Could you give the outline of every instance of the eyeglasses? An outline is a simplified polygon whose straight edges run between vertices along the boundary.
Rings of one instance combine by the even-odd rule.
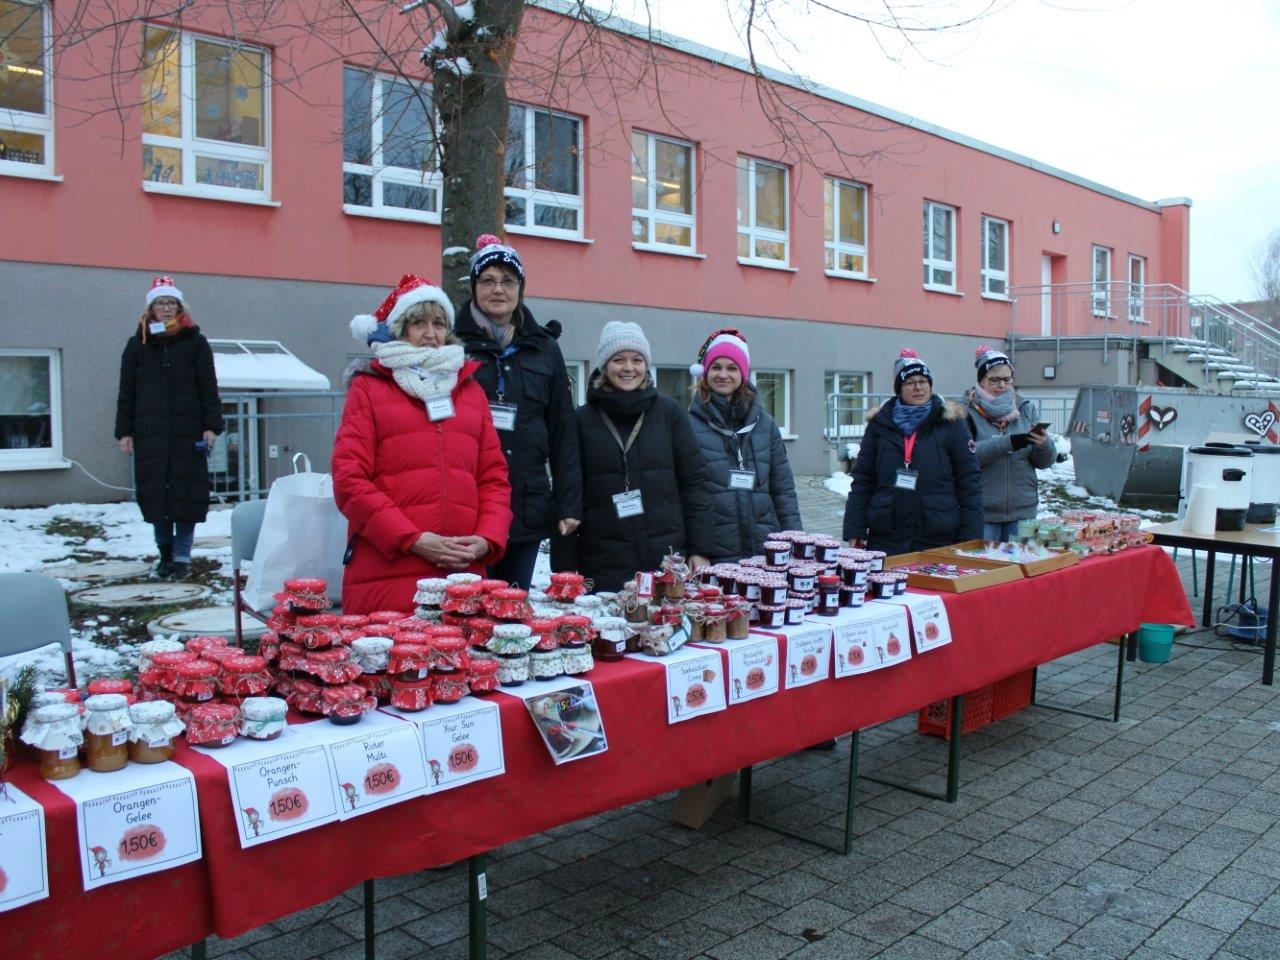
[[[153,306],[157,308],[177,309],[180,305],[177,300],[169,299],[158,299],[153,302]]]
[[[931,385],[929,380],[922,378],[915,378],[904,381],[904,387],[922,388]]]
[[[1014,378],[1011,375],[1006,377],[988,377],[987,379],[990,384],[995,385],[1009,385],[1013,383]]]
[[[491,290],[496,286],[500,286],[509,291],[516,289],[519,285],[518,279],[509,277],[500,279],[490,276],[478,278],[476,285],[480,289]]]

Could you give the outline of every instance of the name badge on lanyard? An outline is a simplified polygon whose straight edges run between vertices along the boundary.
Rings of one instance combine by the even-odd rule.
[[[166,328],[165,324],[163,322],[153,321],[148,324],[148,330],[153,335],[160,335],[164,333]]]
[[[736,490],[753,490],[755,486],[755,475],[753,471],[740,470],[730,470],[729,477],[729,488]]]
[[[515,428],[517,409],[516,404],[505,403],[498,401],[491,401],[490,407],[495,428],[504,431],[511,431]]]
[[[918,434],[913,433],[904,439],[904,465],[896,470],[895,488],[912,491],[916,490],[919,476],[918,471],[911,468],[913,454]]]
[[[627,491],[613,495],[612,499],[619,519],[625,519],[631,517],[643,515],[643,508],[641,491],[637,489]]]
[[[455,415],[454,405],[449,393],[427,397],[425,401],[426,412],[430,421],[434,422],[451,418]]]

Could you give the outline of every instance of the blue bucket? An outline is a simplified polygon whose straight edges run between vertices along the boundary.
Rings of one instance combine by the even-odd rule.
[[[1137,633],[1138,649],[1138,656],[1141,661],[1151,663],[1166,663],[1170,658],[1175,629],[1174,625],[1143,623]]]

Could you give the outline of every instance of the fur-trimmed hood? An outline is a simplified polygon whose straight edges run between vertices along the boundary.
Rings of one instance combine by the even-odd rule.
[[[964,419],[967,415],[965,407],[955,401],[939,397],[942,402],[942,415],[939,419],[943,421],[954,421]],[[881,412],[886,410],[888,401],[868,409],[865,421],[869,422],[877,418]],[[892,416],[886,411],[886,417]]]

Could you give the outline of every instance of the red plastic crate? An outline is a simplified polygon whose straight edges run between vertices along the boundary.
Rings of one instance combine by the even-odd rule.
[[[992,714],[992,720],[1000,720],[1030,705],[1031,701],[1035,674],[1034,670],[1028,670],[994,683],[994,694]]]
[[[995,691],[996,684],[991,684],[964,694],[961,728],[962,735],[982,727],[992,722]],[[917,732],[949,739],[951,715],[951,699],[932,702],[918,712]]]

